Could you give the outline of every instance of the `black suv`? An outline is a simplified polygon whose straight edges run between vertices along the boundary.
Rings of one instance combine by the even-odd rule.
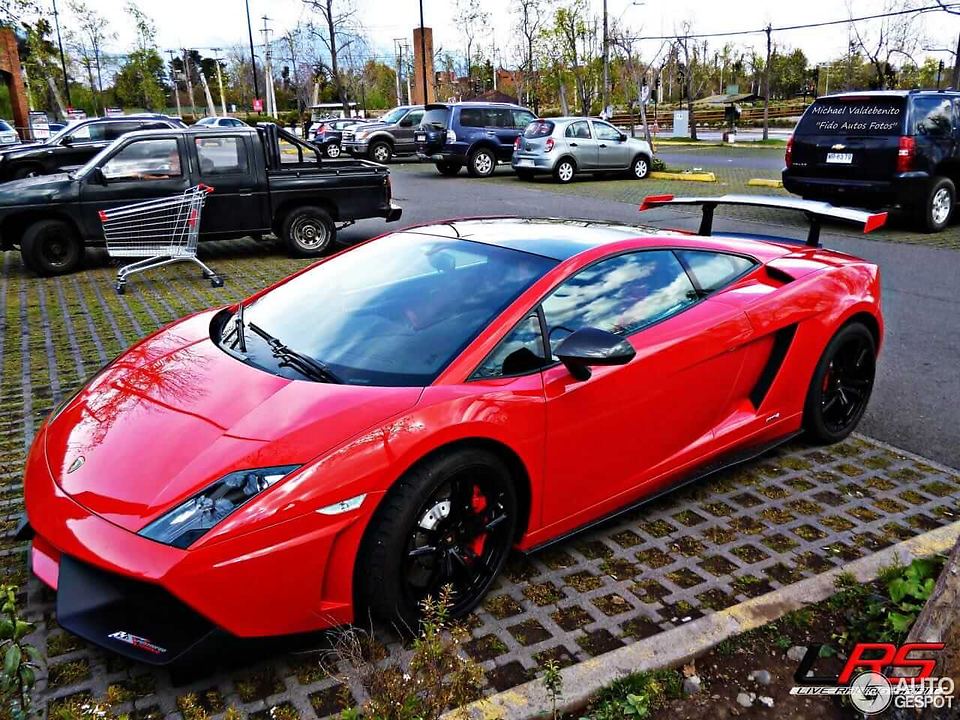
[[[116,139],[129,132],[140,130],[180,128],[187,127],[181,120],[158,114],[140,114],[103,118],[93,118],[69,125],[41,143],[20,145],[0,152],[0,182],[38,175],[44,175],[72,169],[83,165]]]
[[[805,111],[788,143],[782,176],[785,189],[806,198],[824,200],[838,204],[894,208],[913,215],[918,225],[927,232],[937,232],[947,226],[954,211],[957,187],[960,182],[960,92],[914,90],[846,93],[819,98]]]

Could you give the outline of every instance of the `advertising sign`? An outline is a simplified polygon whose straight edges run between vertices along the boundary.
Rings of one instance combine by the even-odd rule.
[[[49,119],[45,112],[41,111],[31,111],[29,115],[30,135],[35,140],[47,140],[50,136]]]
[[[257,112],[263,111],[263,100],[259,98],[253,99],[253,110]]]

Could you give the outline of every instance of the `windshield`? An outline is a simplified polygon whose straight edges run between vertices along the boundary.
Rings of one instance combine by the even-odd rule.
[[[409,107],[399,107],[390,111],[380,118],[379,122],[390,124],[394,124],[404,117],[405,114],[409,111]]]
[[[262,296],[245,309],[245,322],[254,324],[299,353],[323,364],[345,384],[385,386],[424,386],[430,384],[471,341],[524,290],[556,264],[554,260],[496,246],[406,232],[391,235],[336,256]],[[247,332],[248,362],[275,373],[301,378],[281,371],[267,344],[258,337]]]
[[[795,131],[795,135],[868,136],[897,136],[901,134],[905,103],[903,97],[865,97],[825,99],[817,100],[803,115]]]

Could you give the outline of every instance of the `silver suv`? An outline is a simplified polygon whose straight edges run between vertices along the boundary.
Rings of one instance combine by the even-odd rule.
[[[653,155],[650,145],[645,141],[629,137],[605,121],[584,117],[563,117],[537,120],[529,124],[522,135],[515,142],[512,166],[519,179],[530,179],[536,174],[551,173],[558,182],[570,183],[578,173],[628,172],[637,179],[646,178],[650,171]]]

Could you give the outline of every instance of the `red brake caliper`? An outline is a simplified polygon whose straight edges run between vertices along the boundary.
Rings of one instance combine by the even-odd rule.
[[[479,516],[486,510],[488,505],[486,497],[482,493],[478,485],[474,485],[471,501],[471,509]],[[471,549],[478,558],[483,554],[487,534],[484,530],[472,540]]]

